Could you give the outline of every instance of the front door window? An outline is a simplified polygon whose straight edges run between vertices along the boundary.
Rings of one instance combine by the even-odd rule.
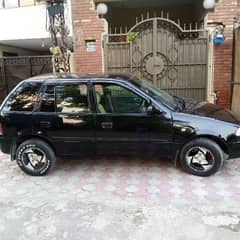
[[[119,85],[114,84],[102,83],[100,84],[95,84],[96,101],[97,103],[98,112],[103,113],[118,113],[122,114],[127,113],[147,113],[147,108],[149,104],[148,101],[143,98],[132,91]]]

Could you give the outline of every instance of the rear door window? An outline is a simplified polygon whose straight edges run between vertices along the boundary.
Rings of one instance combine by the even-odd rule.
[[[68,84],[70,85],[58,86],[55,88],[56,104],[57,112],[60,113],[91,113],[92,111],[90,106],[88,90],[88,85],[86,84]]]
[[[3,112],[11,112],[13,111],[22,112],[26,111],[29,112],[33,111],[34,107],[36,103],[39,91],[42,84],[41,82],[26,82],[22,84],[10,95],[10,96],[5,104],[3,108]]]

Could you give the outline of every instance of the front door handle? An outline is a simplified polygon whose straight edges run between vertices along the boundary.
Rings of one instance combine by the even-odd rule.
[[[113,127],[113,123],[111,122],[102,122],[101,125],[102,128],[105,129],[112,129]]]
[[[40,121],[40,128],[45,128],[43,129],[50,128],[51,127],[51,123],[48,121]]]

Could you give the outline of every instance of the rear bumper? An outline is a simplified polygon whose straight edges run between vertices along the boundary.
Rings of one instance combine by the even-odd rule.
[[[11,150],[12,143],[12,139],[8,139],[3,137],[4,136],[0,136],[0,148],[2,152],[6,154],[10,154]]]

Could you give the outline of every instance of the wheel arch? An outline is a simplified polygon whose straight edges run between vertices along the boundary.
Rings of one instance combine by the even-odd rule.
[[[29,140],[30,139],[37,139],[42,141],[46,143],[51,147],[55,154],[56,154],[56,150],[53,144],[47,139],[43,137],[34,135],[24,135],[26,136],[22,136],[17,139],[16,138],[15,145],[13,148],[14,149],[11,153],[11,157],[13,161],[14,160],[16,159],[16,150],[19,145],[25,141]]]
[[[225,154],[229,155],[229,150],[226,142],[222,139],[216,136],[212,135],[202,134],[204,135],[200,135],[195,138],[195,139],[198,138],[205,138],[213,141],[217,144],[219,145],[219,146]],[[194,140],[193,138],[192,140]]]
[[[175,164],[179,161],[179,157],[184,146],[190,142],[194,140],[202,138],[206,139],[211,140],[214,142],[220,147],[224,154],[228,156],[229,154],[229,150],[227,145],[225,141],[224,140],[219,138],[219,137],[212,135],[204,134],[200,134],[202,135],[197,135],[191,138],[179,147],[179,148],[175,157]]]

